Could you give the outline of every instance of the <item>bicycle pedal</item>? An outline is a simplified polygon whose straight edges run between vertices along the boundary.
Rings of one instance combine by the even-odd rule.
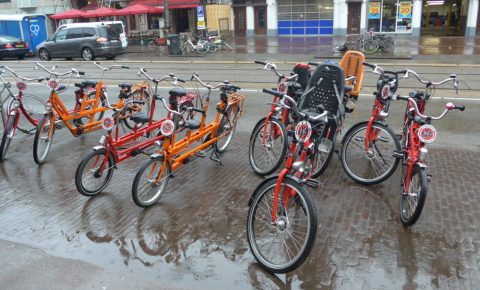
[[[206,156],[206,152],[204,151],[197,151],[196,154],[197,157],[204,158]]]
[[[210,159],[215,162],[220,163],[218,164],[222,165],[222,163],[219,157],[218,157],[214,155],[213,155],[209,157],[211,158]]]
[[[399,158],[403,157],[403,153],[400,151],[395,150],[393,156],[394,157]]]
[[[305,181],[306,185],[312,188],[318,188],[319,184],[319,181],[313,179],[309,179]]]

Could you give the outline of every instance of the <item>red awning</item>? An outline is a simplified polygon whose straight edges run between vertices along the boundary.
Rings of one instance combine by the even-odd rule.
[[[104,7],[93,10],[91,10],[84,12],[83,11],[82,17],[85,18],[103,17],[110,16],[114,16],[116,11],[118,11],[118,9]]]
[[[169,9],[178,9],[191,8],[195,8],[200,5],[200,0],[170,0],[168,1]],[[131,4],[139,4],[151,6],[164,6],[164,1],[162,0],[135,0],[131,2],[133,3]]]
[[[118,16],[122,15],[127,15],[146,14],[158,14],[163,12],[165,10],[162,8],[156,7],[139,4],[135,4],[114,12],[113,11],[113,15],[118,15]]]
[[[71,9],[69,10],[55,14],[50,16],[50,18],[57,20],[63,19],[67,19],[78,18],[82,17],[82,16],[84,12],[76,9]]]

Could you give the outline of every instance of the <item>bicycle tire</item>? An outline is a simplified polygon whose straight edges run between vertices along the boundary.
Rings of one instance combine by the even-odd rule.
[[[20,118],[19,122],[17,126],[17,129],[26,134],[30,134],[31,135],[35,134],[34,130],[35,131],[37,127],[38,123],[45,112],[46,102],[41,98],[34,95],[24,94],[22,97],[22,104],[25,110],[29,115],[36,123],[32,123],[26,118]],[[37,103],[32,105],[32,101],[28,101],[29,99],[34,100],[33,103]],[[26,122],[22,122],[22,119],[26,119]]]
[[[345,172],[352,180],[360,184],[367,185],[377,184],[386,180],[393,174],[398,166],[400,159],[394,156],[395,152],[401,152],[400,142],[391,128],[381,123],[377,122],[372,123],[371,129],[377,134],[376,139],[369,144],[371,152],[365,152],[365,141],[366,131],[368,127],[368,122],[362,122],[355,125],[347,131],[342,142],[341,153],[341,161]],[[377,140],[382,142],[377,144]],[[380,144],[381,148],[376,145]]]
[[[238,114],[240,113],[240,109],[237,104],[233,105],[234,106],[229,106],[226,110],[226,114],[222,115],[219,122],[219,126],[216,132],[217,138],[225,132],[229,132],[226,135],[220,138],[215,142],[214,147],[217,153],[224,153],[228,147],[230,145],[234,135],[238,118]]]
[[[6,156],[7,151],[14,134],[15,126],[16,121],[19,116],[18,114],[14,114],[12,119],[12,115],[9,115],[4,130],[1,143],[0,146],[0,161],[4,161]]]
[[[278,177],[271,178],[264,181],[255,191],[252,196],[247,218],[247,240],[251,251],[254,257],[261,266],[267,270],[274,273],[285,273],[296,269],[304,262],[310,253],[313,247],[316,235],[317,225],[317,215],[314,203],[309,194],[304,187],[295,181],[290,176],[285,176],[283,180],[278,204],[277,217],[277,224],[272,224],[271,214],[272,214],[273,193],[277,185]],[[279,241],[280,247],[277,251],[281,255],[287,252],[292,254],[293,258],[291,260],[289,255],[281,260],[275,261],[276,257],[267,257],[273,248],[274,244],[265,242],[264,246],[269,246],[269,252],[263,252],[261,243],[262,233],[262,228],[265,228],[265,236],[270,236],[269,240],[271,240],[271,234],[274,233],[276,238],[283,238],[283,241]],[[284,194],[292,194],[291,190],[295,193],[295,197],[290,196],[286,209],[283,200]],[[290,243],[299,245],[296,249],[287,249],[283,248]],[[293,235],[288,231],[291,230],[295,232],[295,239],[287,239]],[[298,253],[292,252],[299,248]],[[304,237],[303,242],[299,242],[302,237]],[[286,188],[291,189],[286,193]],[[259,211],[259,219],[256,218]],[[304,219],[299,215],[305,215]]]
[[[258,121],[254,128],[250,137],[249,148],[249,161],[254,173],[260,176],[265,176],[271,174],[279,169],[279,168],[283,163],[288,150],[288,138],[286,129],[284,123],[277,119],[278,118],[270,117],[267,124],[265,117]],[[270,158],[270,163],[262,162],[258,159],[265,155]],[[265,137],[265,144],[263,144],[263,135],[265,131],[265,125],[268,136]],[[280,150],[279,154],[274,154],[275,150],[278,146]],[[259,147],[257,150],[255,144],[260,141]],[[265,164],[268,165],[264,167],[259,164]],[[261,151],[262,147],[265,151]],[[261,154],[257,156],[257,152]],[[269,168],[268,164],[272,164]],[[278,140],[278,145],[275,141]],[[260,136],[260,139],[256,138]]]
[[[79,164],[76,170],[75,177],[75,181],[76,187],[79,193],[85,196],[93,196],[99,193],[107,186],[111,179],[113,174],[115,164],[113,156],[109,154],[106,166],[101,174],[98,170],[107,154],[105,147],[100,149],[89,152],[82,160]],[[88,188],[86,185],[86,180],[84,177],[84,172],[86,168],[87,168],[89,173],[94,177],[93,181],[100,180],[101,177],[105,177],[96,187],[92,188]],[[88,169],[87,166],[92,159],[94,162],[91,168]],[[105,175],[105,170],[107,171]]]
[[[153,40],[152,40],[148,42],[147,46],[148,50],[153,51],[155,50],[155,44]]]
[[[33,151],[33,155],[35,163],[39,165],[45,162],[46,160],[52,145],[55,132],[55,126],[53,126],[53,130],[52,135],[48,138],[50,127],[51,119],[55,117],[51,114],[45,114],[39,122],[37,126],[37,129],[35,133]],[[43,145],[46,145],[43,150],[38,150],[44,147]],[[45,132],[48,136],[43,136]],[[46,141],[40,141],[41,139]]]
[[[121,113],[122,117],[122,121],[128,129],[133,130],[135,126],[135,122],[130,118],[134,115],[134,111],[138,113],[142,113],[148,115],[149,115],[150,111],[150,97],[149,93],[145,90],[139,90],[131,93],[127,100],[131,100],[131,99],[140,101],[144,101],[146,103],[143,105],[133,104],[128,106],[124,106]],[[139,92],[140,96],[136,96]]]
[[[166,167],[162,174],[161,182],[158,184],[153,183],[161,172],[154,172],[157,168],[160,170],[163,164],[163,157],[159,158],[152,158],[146,161],[140,168],[135,176],[132,187],[132,197],[136,205],[143,208],[148,207],[156,203],[165,193],[171,173],[171,168],[168,162]],[[153,196],[147,200],[142,199],[142,189],[149,190],[148,186],[149,187],[154,190]],[[140,183],[144,178],[146,181],[145,185],[141,186]],[[145,176],[145,171],[150,168],[151,170],[147,176]]]
[[[402,193],[400,205],[400,215],[402,223],[405,227],[411,226],[416,223],[422,212],[426,198],[427,193],[428,189],[428,181],[426,171],[425,169],[416,164],[412,171],[412,174],[410,180],[410,187],[407,192],[404,182],[403,187],[404,193]],[[411,201],[415,197],[410,196],[411,192],[412,184],[414,184],[414,178],[418,175],[419,188],[417,188],[417,199],[412,201],[415,201],[415,205],[411,214],[409,214],[410,210],[409,206]]]
[[[319,137],[315,142],[315,153],[310,155],[310,161],[314,167],[314,171],[312,173],[312,178],[318,178],[328,167],[332,159],[335,148],[336,138],[336,134],[331,132],[329,137],[326,137],[325,134],[328,134],[328,129],[324,129],[325,135]]]
[[[363,43],[363,48],[364,52],[369,53],[375,53],[379,48],[379,42],[375,40],[371,39],[368,40]]]

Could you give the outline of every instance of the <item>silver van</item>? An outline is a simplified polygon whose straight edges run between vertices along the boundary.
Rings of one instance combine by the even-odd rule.
[[[63,58],[70,59],[80,57],[88,61],[95,59],[97,57],[105,57],[108,59],[113,59],[118,55],[123,53],[119,36],[111,27],[102,25],[93,26],[89,25],[85,26],[67,28],[57,31],[36,47],[36,52],[41,60],[49,60],[52,58]]]
[[[93,26],[99,26],[103,25],[110,26],[115,32],[119,34],[123,49],[126,49],[128,45],[127,37],[126,34],[125,27],[122,21],[103,21],[99,22],[91,22],[73,23],[69,23],[63,24],[59,26],[56,32],[66,28],[78,27]]]

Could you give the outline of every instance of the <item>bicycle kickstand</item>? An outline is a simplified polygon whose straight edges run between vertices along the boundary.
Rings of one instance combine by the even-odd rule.
[[[213,148],[212,152],[210,156],[210,159],[215,162],[220,163],[218,164],[222,165],[222,163],[220,159],[220,157],[216,149],[217,148]]]

